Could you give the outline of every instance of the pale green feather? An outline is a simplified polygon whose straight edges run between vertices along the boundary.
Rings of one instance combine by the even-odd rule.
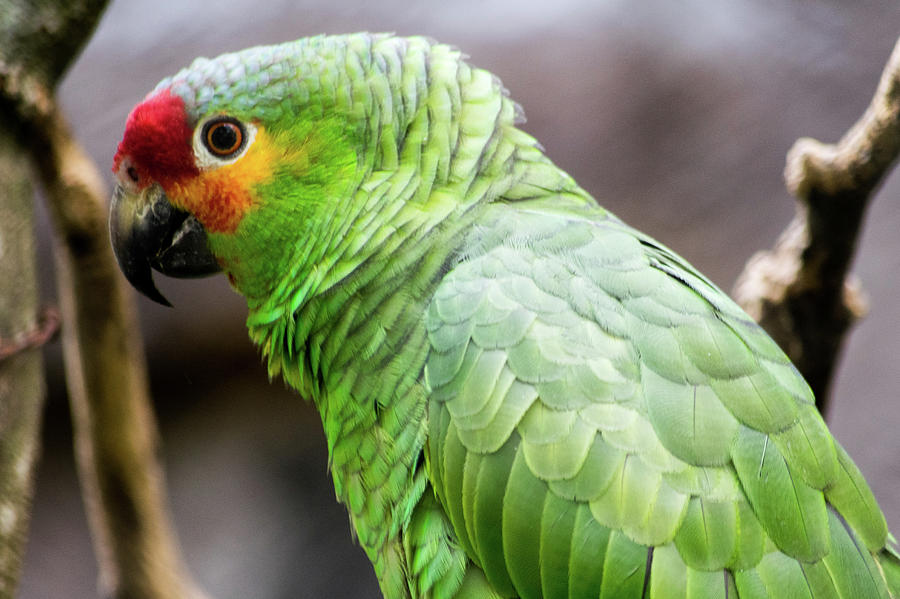
[[[452,327],[455,351],[465,354],[451,377],[440,376],[445,358],[434,352],[426,367],[435,404],[429,433],[453,440],[455,474],[435,469],[445,480],[458,476],[473,482],[458,495],[440,490],[437,496],[452,513],[491,483],[464,471],[471,464],[492,463],[501,444],[516,456],[504,489],[502,561],[498,560],[495,528],[488,558],[463,509],[453,527],[491,580],[509,580],[520,597],[563,596],[573,588],[588,596],[642,597],[647,569],[650,597],[725,597],[727,593],[774,598],[827,597],[844,583],[824,575],[839,562],[854,571],[841,574],[867,581],[873,597],[888,596],[884,580],[874,576],[875,553],[886,543],[883,520],[862,481],[813,410],[810,392],[778,348],[729,300],[672,253],[600,212],[588,218],[579,206],[566,214],[511,202],[491,208],[470,240],[473,251],[443,279],[435,299],[466,293],[466,308],[455,314],[429,309],[425,326],[437,341]],[[547,554],[559,531],[544,526],[554,509],[560,522],[593,521],[607,543],[622,544],[619,555],[604,551],[602,574],[576,567],[600,549],[580,544],[559,547],[570,565],[565,576],[553,576],[534,556],[536,546]],[[848,511],[845,521],[862,525],[854,535],[871,535],[872,546],[850,560],[843,521],[828,514],[834,508]],[[517,312],[517,324],[481,337],[464,322],[499,322]],[[502,379],[502,388],[534,389],[513,403],[493,390]],[[488,383],[473,364],[484,359],[496,376]],[[605,318],[594,318],[593,306],[606,304]],[[496,413],[507,418],[472,418],[472,414]],[[655,566],[652,547],[663,561]],[[432,358],[439,376],[431,377]]]

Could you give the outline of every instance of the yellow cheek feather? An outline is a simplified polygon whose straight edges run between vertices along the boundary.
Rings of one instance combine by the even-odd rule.
[[[209,233],[233,233],[245,215],[257,203],[253,191],[254,187],[270,179],[275,165],[284,157],[262,127],[258,127],[253,141],[242,157],[233,162],[208,171],[204,171],[188,180],[176,183],[167,191],[173,203],[194,215]]]

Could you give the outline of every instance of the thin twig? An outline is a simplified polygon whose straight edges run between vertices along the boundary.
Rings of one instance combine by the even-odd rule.
[[[28,350],[40,348],[56,336],[59,328],[59,313],[55,308],[46,307],[41,310],[38,320],[30,330],[24,331],[14,336],[10,339],[5,339],[0,335],[0,362]]]
[[[866,312],[866,303],[858,283],[848,274],[866,208],[879,184],[900,154],[900,44],[899,40],[887,63],[874,96],[866,111],[837,144],[824,144],[809,138],[800,138],[788,153],[785,174],[787,189],[797,197],[797,214],[771,250],[758,253],[749,260],[735,287],[736,298],[767,330],[785,350],[806,378],[815,393],[820,411],[825,412],[830,383],[845,335],[851,325]]]

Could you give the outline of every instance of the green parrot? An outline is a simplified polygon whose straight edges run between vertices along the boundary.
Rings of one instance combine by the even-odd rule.
[[[355,34],[317,37],[198,60],[158,85],[131,113],[113,164],[117,185],[110,212],[111,241],[122,271],[137,290],[162,303],[150,269],[172,276],[200,276],[221,270],[248,303],[248,333],[264,354],[271,377],[279,375],[316,406],[324,427],[336,497],[346,506],[357,540],[371,561],[385,598],[513,598],[900,598],[900,561],[882,513],[859,470],[823,424],[808,385],[771,338],[719,289],[671,250],[613,216],[548,159],[535,139],[518,128],[522,113],[493,74],[469,65],[458,50],[423,38]]]

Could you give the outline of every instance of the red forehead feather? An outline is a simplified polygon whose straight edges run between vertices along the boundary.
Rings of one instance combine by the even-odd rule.
[[[127,119],[125,132],[114,159],[113,171],[117,172],[123,159],[129,157],[135,168],[143,175],[160,182],[178,180],[198,174],[192,149],[192,132],[183,100],[166,89],[149,97],[135,107]]]

